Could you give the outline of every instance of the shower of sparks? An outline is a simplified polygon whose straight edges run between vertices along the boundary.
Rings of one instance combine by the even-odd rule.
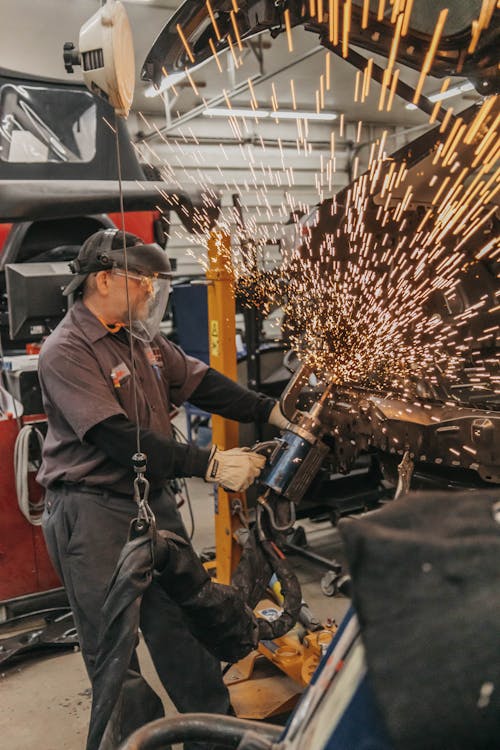
[[[464,124],[459,117],[437,149],[436,171],[440,172],[440,180],[433,180],[434,200],[423,217],[410,206],[413,192],[404,163],[398,168],[391,159],[372,158],[368,171],[345,192],[342,205],[332,201],[329,212],[324,205],[319,215],[319,228],[312,228],[287,260],[285,271],[276,276],[263,275],[257,283],[245,281],[246,292],[261,307],[284,301],[285,317],[290,343],[314,369],[328,372],[337,383],[378,384],[395,390],[423,377],[438,385],[438,375],[453,384],[463,381],[465,367],[469,382],[499,391],[498,360],[489,357],[500,331],[498,323],[484,330],[483,335],[465,342],[460,332],[480,314],[488,311],[488,296],[457,314],[452,324],[441,318],[432,303],[437,295],[451,295],[473,261],[466,247],[491,221],[496,208],[488,205],[500,187],[498,170],[488,175],[498,151],[499,117],[483,116],[493,110],[488,99],[470,124]],[[481,165],[473,180],[467,180],[469,168],[454,168],[458,141],[478,132],[478,122],[482,133],[465,155],[465,162],[481,153]],[[500,250],[499,238],[493,238],[477,251],[476,257],[498,257]],[[377,208],[369,198],[378,192],[384,199]],[[492,305],[489,311],[493,316],[496,310]]]
[[[296,245],[282,247],[280,267],[266,270],[267,247],[283,241],[283,225],[292,211],[308,215],[312,209],[294,192],[296,177],[287,157],[292,153],[310,161],[314,152],[307,120],[296,118],[296,142],[254,136],[258,118],[234,114],[227,120],[249,172],[237,185],[225,171],[231,162],[222,142],[218,171],[227,192],[241,194],[241,204],[250,190],[259,197],[244,231],[232,208],[222,211],[217,227],[233,235],[233,268],[242,300],[266,313],[276,307],[283,308],[283,337],[316,372],[326,372],[335,383],[372,386],[414,398],[416,384],[424,381],[437,389],[442,382],[500,394],[500,369],[496,346],[500,333],[500,292],[461,302],[459,288],[478,260],[500,261],[500,242],[494,231],[496,194],[500,188],[500,131],[499,96],[484,99],[472,118],[454,117],[451,106],[441,124],[433,153],[425,206],[420,205],[410,166],[388,156],[387,131],[369,145],[368,167],[358,178],[359,157],[353,160],[354,182],[342,192],[335,187],[336,164],[347,124],[342,113],[332,128],[328,151],[321,152],[315,185],[320,206],[305,223],[296,224]],[[193,247],[188,251],[206,267],[195,246],[206,245],[207,216],[217,205],[217,191],[204,170],[204,157],[192,132],[165,139],[158,130],[164,155],[161,160],[147,141],[140,145],[141,158],[160,167],[163,179],[178,190],[203,188],[204,200],[195,217],[195,233],[188,238]],[[358,6],[363,30],[375,19],[389,18],[394,31],[379,97],[379,110],[391,111],[401,70],[396,65],[398,50],[408,32],[414,0],[380,0],[373,14],[368,0],[360,0]],[[328,38],[347,57],[355,2],[311,1],[308,5],[311,18],[326,26]],[[440,12],[420,73],[413,102],[418,102],[446,25],[447,9]],[[327,52],[321,76],[315,86],[317,113],[328,111],[333,67],[331,52]],[[280,110],[297,110],[298,89],[292,78],[289,83],[291,106],[280,103],[275,82],[271,82],[267,108],[279,123]],[[362,104],[370,95],[374,59],[370,56],[363,71],[357,72],[354,99]],[[496,2],[485,0],[479,17],[473,24],[470,48],[476,48],[479,37],[490,21]],[[215,47],[221,35],[210,2],[206,0],[214,35],[209,41],[218,69],[223,70]],[[248,78],[248,111],[265,107],[265,96],[260,88],[258,102],[252,79]],[[234,2],[230,17],[239,51],[243,50],[238,28],[238,7]],[[291,14],[286,9],[284,19],[289,52],[293,50]],[[284,197],[277,211],[269,201],[270,189],[280,188]],[[364,129],[362,120],[349,124],[363,146]],[[280,155],[281,167],[269,166],[268,148]],[[183,158],[186,148],[199,167],[183,168]],[[441,105],[437,101],[428,124],[435,123]],[[190,47],[180,28],[178,33],[191,60]],[[445,79],[440,90],[445,93],[451,82]],[[233,107],[224,90],[227,107]],[[171,231],[186,240],[175,227]],[[443,315],[444,308],[455,312]]]

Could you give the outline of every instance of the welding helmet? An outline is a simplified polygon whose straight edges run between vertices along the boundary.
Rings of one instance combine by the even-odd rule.
[[[132,300],[131,285],[139,285],[144,292],[140,308],[131,304],[130,309],[130,319],[122,321],[133,336],[146,342],[150,342],[158,332],[168,301],[171,283],[171,265],[165,251],[155,243],[146,244],[136,235],[115,229],[106,229],[94,233],[83,244],[76,259],[68,264],[75,277],[64,290],[63,295],[73,294],[81,288],[88,275],[102,271],[110,271],[117,275],[123,277],[129,291],[128,297]],[[124,243],[127,249],[125,259]]]

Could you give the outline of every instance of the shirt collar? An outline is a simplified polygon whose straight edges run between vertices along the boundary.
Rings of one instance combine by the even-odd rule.
[[[77,299],[71,309],[72,318],[74,323],[78,325],[90,343],[94,343],[107,335],[112,335],[108,330],[89,309],[85,305],[81,299]]]

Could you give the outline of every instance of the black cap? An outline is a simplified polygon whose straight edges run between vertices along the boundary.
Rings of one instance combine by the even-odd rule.
[[[146,244],[136,235],[116,229],[107,229],[98,231],[87,238],[79,250],[77,258],[69,263],[70,270],[76,275],[62,293],[67,296],[75,292],[82,285],[89,274],[114,268],[125,268],[124,240],[127,251],[127,264],[130,271],[148,274],[154,273],[164,278],[169,278],[171,274],[171,265],[165,251],[157,243]]]

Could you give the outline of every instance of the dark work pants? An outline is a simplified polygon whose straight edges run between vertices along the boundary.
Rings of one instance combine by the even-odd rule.
[[[92,490],[82,491],[68,488],[46,491],[43,531],[51,558],[64,584],[73,613],[87,670],[91,681],[96,654],[101,611],[109,581],[113,573],[121,550],[127,539],[130,521],[136,514],[136,506],[132,499]],[[180,712],[206,712],[227,714],[230,707],[228,692],[222,681],[220,664],[188,631],[179,608],[154,581],[143,597],[141,609],[141,630],[159,676],[172,701]],[[138,661],[134,658],[124,690],[123,700],[131,707],[123,712],[129,722],[122,732],[125,737],[138,726],[158,717],[158,702],[144,700],[147,690],[143,679],[138,673]],[[150,496],[150,506],[155,514],[158,528],[169,530],[187,538],[186,531],[172,494],[166,489]],[[185,747],[194,750],[207,746],[189,742]]]

